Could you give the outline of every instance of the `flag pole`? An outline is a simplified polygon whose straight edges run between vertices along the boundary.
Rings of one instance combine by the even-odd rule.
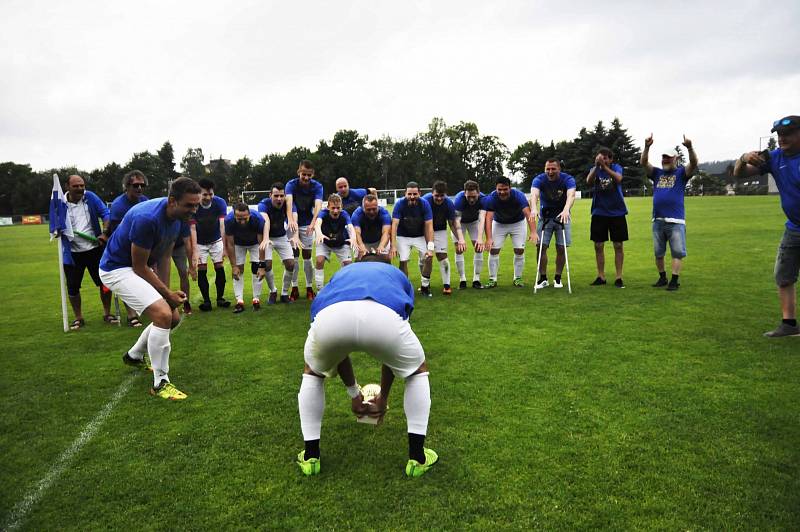
[[[65,333],[69,331],[68,316],[66,297],[65,276],[64,272],[62,240],[61,235],[58,235],[57,240],[57,245],[59,261],[60,292],[61,294],[61,305],[63,321],[63,328]]]

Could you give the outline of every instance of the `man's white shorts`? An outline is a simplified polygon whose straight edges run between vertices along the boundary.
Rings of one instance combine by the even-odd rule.
[[[206,264],[210,255],[212,263],[219,263],[223,261],[223,243],[221,239],[211,244],[198,244],[199,256],[199,264]]]
[[[259,244],[255,244],[251,246],[245,246],[235,245],[235,256],[237,265],[243,265],[245,262],[247,252],[250,256],[250,262],[259,262]]]
[[[495,221],[492,222],[493,249],[497,249],[501,248],[507,236],[511,236],[513,248],[518,249],[524,249],[527,236],[527,224],[525,218],[515,223],[507,224],[499,223]]]
[[[135,273],[131,267],[124,267],[107,272],[101,269],[99,271],[101,280],[105,286],[115,293],[131,308],[140,316],[150,305],[163,298],[150,283]]]
[[[434,251],[437,253],[447,253],[448,249],[448,230],[446,229],[444,230],[434,231]]]
[[[299,239],[304,250],[308,250],[312,249],[315,238],[315,234],[313,231],[311,235],[307,235],[306,232],[309,226],[308,225],[304,226],[298,226]],[[287,230],[287,238],[290,239],[293,237],[294,233]]]
[[[352,251],[349,244],[344,244],[343,246],[336,248],[329,247],[326,243],[318,244],[316,248],[316,257],[324,256],[326,260],[329,260],[332,253],[337,257],[340,263],[348,261],[352,262]]]
[[[473,243],[477,242],[480,232],[479,221],[478,220],[468,223],[461,223],[463,233],[465,236],[468,234]]]
[[[282,261],[288,260],[293,258],[293,251],[291,245],[286,236],[280,236],[269,239],[273,248],[278,253],[279,257]],[[266,256],[266,260],[272,260],[271,252],[268,248],[268,256]]]
[[[397,243],[399,258],[400,262],[405,262],[409,260],[412,248],[416,248],[420,256],[420,260],[427,252],[427,243],[424,236],[416,237],[411,237],[397,236]]]
[[[424,351],[410,324],[391,309],[372,300],[338,302],[325,308],[318,313],[310,327],[304,349],[304,360],[315,373],[329,377],[337,375],[337,365],[352,352],[363,351],[389,367],[397,377],[405,378],[414,373],[425,360]]]

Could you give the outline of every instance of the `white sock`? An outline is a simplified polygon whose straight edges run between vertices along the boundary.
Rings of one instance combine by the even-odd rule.
[[[428,277],[423,277],[425,276],[421,277],[421,285],[422,287],[426,287],[430,286],[430,278]]]
[[[291,282],[292,287],[297,287],[298,285],[299,271],[299,262],[300,258],[295,261],[295,267],[293,271],[292,272],[292,284]]]
[[[276,289],[274,279],[274,272],[271,268],[270,270],[266,272],[265,278],[267,282],[269,289],[270,293],[276,292]]]
[[[410,376],[406,379],[404,395],[404,409],[407,421],[407,432],[415,434],[426,435],[431,403],[430,389],[428,371]]]
[[[322,421],[325,405],[324,379],[308,374],[303,374],[300,390],[298,394],[298,400],[301,428],[304,441],[320,439]]]
[[[314,274],[315,276],[315,284],[317,291],[318,291],[322,290],[324,283],[324,269],[316,269]]]
[[[450,266],[449,260],[447,257],[446,259],[439,261],[440,273],[441,273],[442,279],[444,285],[451,285]]]
[[[499,254],[496,255],[490,254],[489,259],[489,276],[490,280],[494,280],[496,281],[499,268],[500,259]]]
[[[315,278],[314,273],[314,267],[312,259],[303,259],[303,266],[306,284],[306,287],[311,287],[314,279]]]
[[[147,353],[148,340],[150,332],[153,326],[151,322],[147,327],[146,326],[140,335],[134,346],[129,349],[128,353],[130,357],[139,360],[143,359],[144,354]]]
[[[473,280],[479,282],[484,262],[484,255],[481,253],[475,253],[473,260],[473,265],[474,271]]]
[[[465,265],[464,254],[456,254],[455,258],[455,262],[460,281],[466,281]]]
[[[233,281],[234,295],[237,302],[243,301],[243,284],[244,286],[243,277],[243,273],[240,272],[239,279],[234,278]]]
[[[522,277],[524,271],[525,259],[525,254],[519,255],[515,254],[513,262],[514,278]]]
[[[153,369],[154,386],[156,386],[163,380],[169,381],[168,375],[169,369],[169,355],[171,350],[170,339],[170,329],[161,328],[151,324],[151,329],[148,340],[148,351]]]
[[[296,277],[294,277],[294,272],[298,269],[295,265],[295,270],[292,271],[284,270],[282,286],[282,295],[287,295],[289,290],[290,285],[296,286]],[[293,277],[295,282],[293,284]]]
[[[252,279],[252,283],[253,299],[260,299],[263,284],[263,280],[258,278],[258,274],[253,274]]]

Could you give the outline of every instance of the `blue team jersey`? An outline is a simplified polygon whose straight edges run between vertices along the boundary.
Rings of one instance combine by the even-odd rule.
[[[377,215],[374,219],[370,219],[365,213],[362,207],[358,207],[353,214],[351,218],[353,226],[360,228],[362,241],[366,243],[375,243],[380,241],[384,226],[391,226],[391,216],[387,209],[379,206]]]
[[[780,148],[770,152],[770,171],[774,178],[778,189],[782,208],[787,218],[786,228],[795,231],[800,231],[800,154],[788,158]]]
[[[270,229],[269,234],[270,238],[286,236],[286,224],[288,221],[287,217],[286,202],[279,208],[275,207],[270,198],[268,197],[261,200],[257,207],[259,212],[267,215],[270,221]],[[293,204],[292,212],[297,212],[296,204]]]
[[[456,216],[454,202],[447,197],[445,197],[441,205],[437,205],[434,200],[432,193],[427,193],[421,198],[428,202],[431,208],[434,232],[447,229],[447,224],[448,220],[454,220]]]
[[[347,198],[342,197],[343,209],[348,212],[351,216],[357,208],[361,206],[364,197],[367,195],[368,191],[363,188],[350,188]]]
[[[395,311],[403,320],[407,320],[413,312],[414,304],[414,290],[406,276],[397,268],[389,264],[372,262],[357,262],[339,270],[319,293],[313,301],[311,307],[311,321],[313,321],[318,313],[325,308],[339,302],[370,299]]]
[[[299,177],[289,181],[286,186],[285,191],[286,196],[291,195],[293,199],[293,206],[297,206],[298,220],[298,226],[306,226],[310,224],[313,217],[313,213],[315,201],[323,199],[323,186],[317,181],[312,179],[308,188],[301,187]]]
[[[226,236],[233,236],[235,245],[244,246],[252,246],[258,243],[258,235],[263,234],[264,224],[264,220],[261,215],[256,211],[250,208],[250,216],[247,223],[243,225],[239,224],[235,219],[235,211],[231,211],[225,218],[225,230]]]
[[[540,174],[535,177],[532,183],[532,190],[535,188],[540,191],[540,215],[544,218],[553,217],[563,211],[566,205],[567,197],[567,191],[576,188],[576,183],[574,177],[564,172],[560,172],[559,177],[551,181],[545,173]]]
[[[349,239],[349,235],[346,227],[352,223],[349,214],[345,211],[341,211],[339,217],[334,219],[326,208],[319,212],[318,218],[321,222],[321,233],[328,238],[324,243],[331,248],[341,248]]]
[[[165,254],[177,239],[189,236],[189,226],[180,220],[171,220],[166,217],[167,198],[159,198],[139,203],[130,209],[107,243],[100,264],[100,268],[105,271],[111,271],[124,267],[132,267],[131,250],[131,244],[150,250],[148,265],[153,265]]]
[[[651,177],[654,185],[653,194],[653,218],[662,218],[669,222],[684,223],[685,219],[684,199],[685,189],[687,181],[685,167],[679,166],[673,171],[667,172],[660,168],[654,168]]]
[[[122,220],[125,214],[134,206],[139,203],[150,200],[147,196],[141,195],[137,202],[131,202],[126,193],[123,193],[114,200],[111,205],[109,221],[110,223],[119,224]]]
[[[484,206],[486,195],[479,192],[478,200],[475,204],[471,205],[467,199],[464,191],[460,191],[455,197],[454,202],[454,207],[457,213],[461,213],[461,223],[471,223],[478,220],[480,210],[486,210]]]
[[[497,223],[508,224],[517,223],[525,218],[524,209],[530,207],[525,194],[518,190],[511,188],[509,199],[502,201],[499,197],[497,191],[494,191],[486,197],[485,206],[485,210],[495,212],[494,219]]]
[[[392,217],[399,220],[397,231],[397,236],[410,237],[417,237],[424,236],[425,226],[425,222],[432,219],[432,211],[429,203],[419,198],[415,206],[410,205],[405,198],[401,198],[396,202],[392,213]]]
[[[592,190],[592,199],[591,214],[598,216],[616,217],[625,216],[628,212],[625,203],[621,183],[617,183],[604,169],[597,169],[595,173],[595,178]],[[623,167],[613,162],[610,166],[613,171],[621,175],[623,174]]]
[[[213,196],[211,203],[207,208],[201,204],[196,212],[193,216],[190,224],[196,225],[197,237],[198,244],[207,245],[212,244],[221,239],[220,225],[218,220],[223,220],[227,214],[227,203],[221,197]]]

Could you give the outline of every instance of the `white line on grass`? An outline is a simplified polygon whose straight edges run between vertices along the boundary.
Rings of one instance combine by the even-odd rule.
[[[61,475],[65,470],[69,463],[85,444],[90,441],[121,398],[126,394],[137,375],[132,375],[120,385],[110,400],[93,420],[89,422],[81,433],[68,449],[63,452],[47,473],[25,497],[15,505],[3,529],[9,531],[19,528],[30,509],[38,502],[47,490]]]

